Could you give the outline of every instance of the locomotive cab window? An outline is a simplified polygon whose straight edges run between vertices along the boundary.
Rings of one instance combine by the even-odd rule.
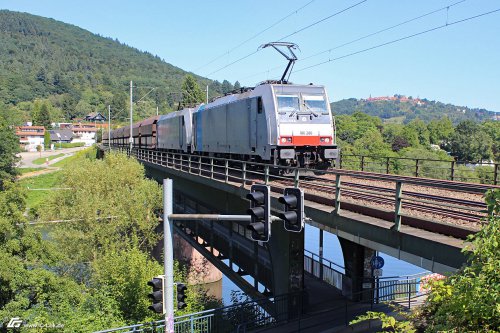
[[[321,96],[304,96],[303,98],[304,112],[309,112],[314,116],[316,117],[322,115],[328,115],[328,111],[325,99]]]
[[[329,117],[328,109],[324,95],[277,95],[277,111],[280,122],[285,123],[320,123],[329,122]]]
[[[300,101],[298,96],[292,95],[277,95],[278,114],[280,115],[280,119],[284,121],[288,120],[292,121],[300,110]]]

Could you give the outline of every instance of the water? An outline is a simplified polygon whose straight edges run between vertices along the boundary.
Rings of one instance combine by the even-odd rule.
[[[383,253],[379,253],[379,256],[383,257],[385,263],[383,269],[383,273],[382,277],[403,276],[415,274],[423,272],[423,268],[416,266]],[[323,241],[323,257],[341,266],[344,266],[343,257],[339,241],[336,235],[330,233],[325,231]],[[305,249],[319,255],[319,229],[306,224],[305,231]],[[231,293],[234,291],[241,291],[230,279],[223,275],[222,284],[222,299],[225,305],[231,305]],[[252,278],[247,277],[249,282],[253,283]]]

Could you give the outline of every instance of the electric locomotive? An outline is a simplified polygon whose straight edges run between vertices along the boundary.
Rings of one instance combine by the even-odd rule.
[[[301,85],[266,82],[251,89],[219,98],[208,104],[199,106],[193,113],[192,152],[196,154],[229,158],[237,160],[248,160],[276,165],[320,169],[326,169],[338,155],[332,116],[326,92],[323,86],[313,85]]]

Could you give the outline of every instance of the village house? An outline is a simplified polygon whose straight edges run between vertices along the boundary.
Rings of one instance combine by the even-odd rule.
[[[45,128],[42,126],[20,126],[16,128],[16,134],[19,138],[19,142],[20,144],[21,150],[29,151],[34,152],[32,151],[37,151],[37,146],[41,146],[42,151],[43,150],[44,144],[44,140]]]

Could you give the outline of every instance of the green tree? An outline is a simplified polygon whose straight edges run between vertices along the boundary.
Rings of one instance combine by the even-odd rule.
[[[222,83],[222,93],[226,94],[227,93],[233,90],[233,86],[229,81],[225,80]]]
[[[161,208],[161,189],[155,181],[144,179],[144,168],[137,162],[121,154],[110,154],[103,160],[83,160],[70,169],[64,170],[62,186],[75,189],[71,191],[59,191],[46,200],[46,204],[40,212],[40,219],[45,220],[70,220],[77,217],[81,220],[77,223],[71,223],[54,229],[53,238],[65,252],[72,255],[67,258],[68,262],[86,262],[94,260],[107,251],[117,251],[138,248],[145,251],[150,250],[158,240],[158,236],[155,230],[158,222],[154,214],[154,210]]]
[[[455,156],[458,160],[469,161],[478,161],[491,158],[492,152],[492,148],[493,142],[490,136],[484,132],[478,124],[470,120],[466,120],[457,125],[454,133],[451,137],[447,148],[453,156]]]
[[[202,91],[197,82],[193,76],[188,74],[186,75],[182,84],[182,103],[185,105],[192,105],[200,103],[204,101],[205,97]]]
[[[236,90],[241,88],[241,85],[239,81],[236,81],[234,84],[233,88]]]
[[[1,191],[3,182],[10,179],[11,180],[17,175],[17,171],[15,167],[15,163],[17,163],[19,159],[16,154],[20,151],[18,138],[15,134],[14,130],[11,126],[7,125],[4,119],[0,115],[0,189]]]
[[[429,133],[429,139],[431,144],[435,144],[439,145],[449,141],[450,138],[454,131],[453,125],[450,119],[445,116],[438,120],[431,120],[427,125]]]
[[[51,122],[50,107],[47,101],[42,101],[44,102],[35,102],[35,105],[33,117],[33,125],[42,126],[46,127],[44,128],[46,129],[50,129],[51,127]]]
[[[408,137],[406,137],[410,144],[415,147],[419,145],[426,146],[430,144],[429,134],[429,130],[427,128],[426,124],[421,120],[417,118],[408,123],[405,127],[404,131]]]
[[[25,201],[26,195],[25,190],[13,182],[5,182],[3,191],[0,191],[0,260],[2,264],[0,268],[0,320],[6,322],[15,314],[30,323],[45,324],[63,324],[66,331],[79,332],[86,332],[124,324],[120,316],[117,305],[109,298],[103,297],[102,293],[89,294],[84,286],[80,285],[67,276],[59,275],[57,267],[62,257],[57,245],[43,239],[39,230],[26,224],[26,218],[24,214],[26,207]]]
[[[468,264],[458,272],[446,279],[435,282],[432,286],[432,291],[428,298],[422,313],[425,319],[426,332],[446,331],[451,332],[497,332],[500,327],[500,288],[500,277],[498,273],[500,269],[500,217],[500,190],[492,190],[485,196],[489,211],[488,220],[479,232],[469,237],[470,245],[464,251],[468,257]]]
[[[45,149],[50,149],[51,143],[51,139],[49,130],[45,130],[44,135],[44,143]]]
[[[482,130],[487,134],[489,135],[492,140],[493,144],[492,147],[492,151],[494,159],[496,162],[500,162],[500,122],[498,121],[485,121],[481,126]]]

